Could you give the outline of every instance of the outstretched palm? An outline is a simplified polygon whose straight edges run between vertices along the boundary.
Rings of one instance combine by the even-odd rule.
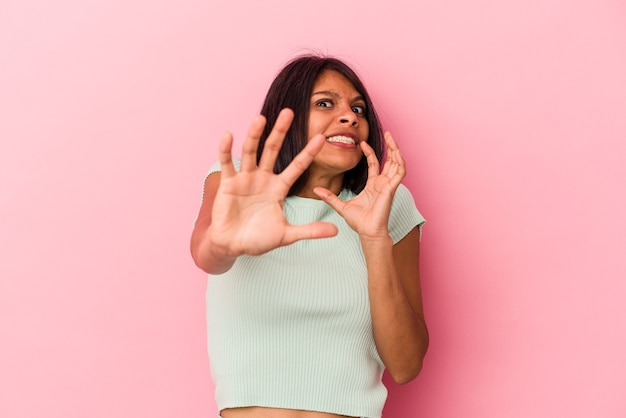
[[[213,245],[223,249],[230,256],[263,254],[280,246],[288,245],[300,239],[320,238],[334,236],[338,230],[332,223],[316,222],[304,225],[291,225],[286,221],[283,210],[283,202],[291,186],[306,169],[324,144],[323,136],[313,137],[302,152],[298,154],[285,170],[279,174],[274,174],[273,168],[284,138],[293,118],[292,110],[285,109],[280,114],[265,144],[261,158],[257,166],[256,155],[260,137],[266,122],[264,117],[260,116],[253,121],[243,146],[240,171],[236,171],[233,165],[231,152],[232,146],[232,135],[226,134],[220,145],[219,157],[222,167],[220,184],[213,205],[211,225],[209,231]]]

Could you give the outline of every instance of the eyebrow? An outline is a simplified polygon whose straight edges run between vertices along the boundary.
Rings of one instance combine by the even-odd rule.
[[[340,95],[334,92],[330,91],[319,91],[312,93],[312,96],[319,95],[324,95],[329,96],[336,99],[336,98],[340,98]],[[351,101],[359,101],[357,100],[365,101],[365,99],[360,95],[358,95],[351,99]]]

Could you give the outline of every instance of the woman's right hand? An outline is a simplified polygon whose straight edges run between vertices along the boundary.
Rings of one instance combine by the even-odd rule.
[[[284,200],[291,186],[308,167],[324,144],[325,140],[321,134],[311,138],[307,145],[281,173],[274,175],[273,168],[286,134],[293,119],[293,111],[283,108],[265,143],[262,155],[258,164],[256,156],[260,138],[266,123],[264,116],[258,116],[253,120],[243,145],[240,171],[236,171],[233,165],[231,152],[233,140],[231,133],[225,133],[219,147],[219,160],[222,166],[217,190],[205,190],[205,199],[192,236],[192,254],[197,265],[207,272],[216,274],[228,270],[238,255],[261,255],[278,247],[291,244],[302,239],[324,238],[336,235],[337,229],[335,225],[323,222],[316,222],[303,225],[292,225],[287,222],[283,210]]]

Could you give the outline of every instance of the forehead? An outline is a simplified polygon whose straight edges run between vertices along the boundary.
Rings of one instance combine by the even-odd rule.
[[[318,76],[315,82],[312,93],[315,94],[319,92],[331,92],[348,94],[352,96],[357,96],[359,93],[351,82],[343,75],[333,70],[323,70]]]

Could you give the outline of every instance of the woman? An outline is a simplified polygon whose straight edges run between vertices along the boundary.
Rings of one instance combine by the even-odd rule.
[[[391,134],[383,133],[367,91],[353,70],[336,58],[308,55],[293,59],[274,80],[259,116],[251,122],[240,160],[231,158],[232,136],[227,132],[219,145],[219,161],[206,176],[202,206],[192,235],[191,250],[195,263],[209,275],[207,294],[208,348],[218,407],[223,418],[266,418],[380,417],[387,394],[381,379],[385,367],[397,383],[409,382],[419,373],[429,341],[422,308],[418,263],[421,217],[408,190],[400,183],[405,175],[405,163]]]

